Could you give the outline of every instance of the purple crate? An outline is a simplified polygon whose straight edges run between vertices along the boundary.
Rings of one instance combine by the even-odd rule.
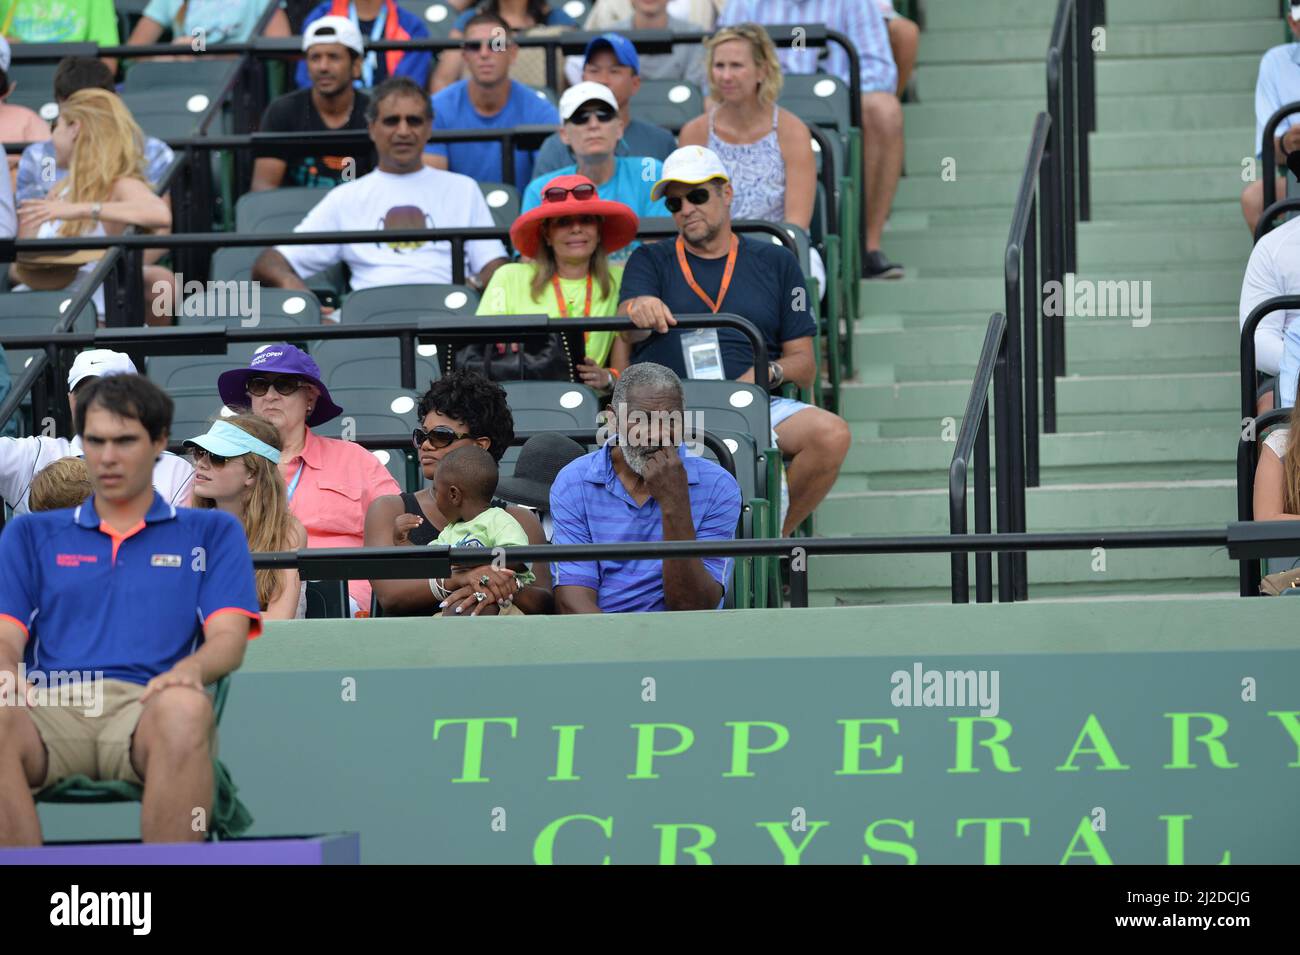
[[[166,844],[161,843],[111,842],[49,844],[38,848],[0,848],[0,865],[54,865],[75,866],[98,865],[357,865],[360,860],[359,834],[353,832],[315,836],[243,839],[218,842]]]

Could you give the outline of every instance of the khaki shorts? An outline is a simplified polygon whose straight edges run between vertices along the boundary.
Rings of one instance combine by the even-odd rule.
[[[74,689],[41,689],[35,694],[38,705],[27,708],[47,753],[47,771],[44,781],[31,789],[35,793],[70,776],[83,775],[98,781],[120,780],[143,786],[143,782],[132,764],[130,752],[133,736],[144,708],[140,701],[146,686],[118,679],[105,679],[82,684]],[[216,733],[214,725],[211,741],[212,753],[216,753]]]

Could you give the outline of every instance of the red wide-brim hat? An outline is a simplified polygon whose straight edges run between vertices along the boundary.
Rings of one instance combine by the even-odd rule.
[[[513,246],[526,258],[535,258],[539,250],[541,225],[545,220],[567,216],[588,214],[601,216],[601,245],[607,253],[618,251],[634,241],[640,221],[633,210],[621,202],[603,200],[597,197],[589,200],[578,200],[570,193],[563,201],[553,202],[542,201],[539,205],[522,214],[511,227],[510,236]],[[542,189],[543,197],[547,189],[561,187],[568,189],[584,184],[595,186],[587,177],[575,174],[554,177]]]

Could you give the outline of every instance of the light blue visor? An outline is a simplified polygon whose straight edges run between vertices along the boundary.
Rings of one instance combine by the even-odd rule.
[[[255,453],[278,465],[281,453],[271,446],[231,423],[221,420],[214,422],[208,433],[185,440],[182,445],[186,448],[196,446],[221,457],[232,458],[248,453]]]

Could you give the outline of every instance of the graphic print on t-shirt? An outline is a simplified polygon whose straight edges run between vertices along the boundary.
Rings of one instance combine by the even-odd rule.
[[[378,230],[389,231],[434,228],[433,219],[417,206],[396,206],[389,209],[377,226]],[[429,243],[421,240],[382,243],[396,252],[403,253],[419,249]]]

